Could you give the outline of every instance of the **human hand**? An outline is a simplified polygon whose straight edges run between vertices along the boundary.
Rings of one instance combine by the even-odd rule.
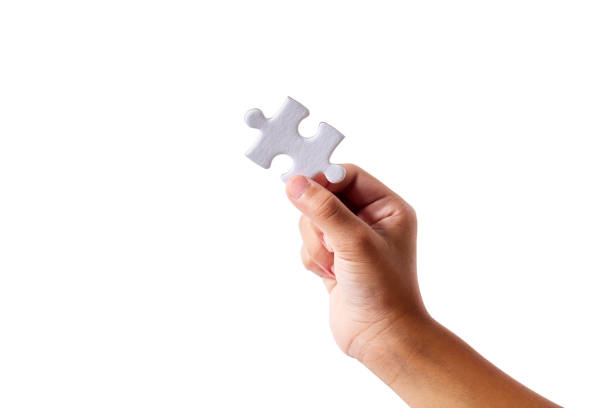
[[[295,176],[287,182],[286,188],[289,199],[303,213],[299,224],[303,241],[302,260],[306,268],[322,277],[330,296],[330,325],[337,344],[348,355],[362,360],[368,345],[374,343],[379,335],[389,330],[396,324],[408,320],[416,321],[428,317],[419,292],[416,271],[416,241],[417,225],[415,211],[404,200],[372,176],[356,166],[345,164],[346,178],[338,184],[330,184],[321,174],[311,180],[301,176]]]
[[[300,220],[300,230],[303,238],[302,259],[306,268],[321,276],[330,294],[330,322],[335,340],[344,352],[360,360],[411,406],[423,408],[449,406],[461,408],[554,407],[558,406],[514,380],[485,359],[459,338],[428,315],[420,295],[416,272],[416,216],[412,207],[374,177],[354,165],[344,165],[347,175],[341,183],[331,184],[320,174],[313,181],[298,175],[288,181],[286,187],[288,197],[303,214]]]

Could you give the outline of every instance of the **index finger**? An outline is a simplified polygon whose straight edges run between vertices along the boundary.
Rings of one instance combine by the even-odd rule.
[[[331,192],[339,196],[344,202],[348,201],[349,206],[354,206],[353,211],[358,210],[389,196],[397,196],[394,192],[373,176],[354,164],[342,164],[346,171],[346,176],[340,183],[330,183],[325,177],[315,178],[316,181]]]

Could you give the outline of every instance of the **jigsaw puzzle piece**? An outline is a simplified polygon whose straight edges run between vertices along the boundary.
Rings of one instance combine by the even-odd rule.
[[[293,167],[290,171],[282,175],[281,179],[285,182],[289,180],[292,176],[299,174],[311,178],[320,172],[323,172],[328,180],[333,183],[337,183],[343,179],[345,175],[345,171],[344,167],[329,162],[332,153],[344,137],[341,133],[327,123],[323,122],[319,124],[317,134],[310,138],[302,138],[304,143],[297,146],[297,151],[288,153],[294,158]]]
[[[260,130],[259,138],[246,153],[247,157],[263,168],[269,168],[274,157],[280,154],[289,155],[293,160],[293,165],[290,171],[280,177],[285,182],[294,175],[300,174],[311,178],[322,171],[329,181],[335,183],[341,181],[345,175],[345,170],[341,165],[330,164],[329,159],[332,153],[344,136],[334,128],[326,123],[321,123],[315,136],[311,138],[302,138],[297,130],[300,122],[309,115],[308,109],[293,99],[288,97],[279,111],[271,118],[266,118],[261,110],[253,109],[247,112],[245,119],[248,126]]]
[[[245,120],[248,126],[260,130],[260,134],[259,138],[245,154],[254,162],[264,168],[269,168],[274,157],[280,154],[286,154],[291,155],[297,152],[296,146],[299,145],[301,137],[298,132],[298,127],[300,122],[309,115],[308,109],[298,102],[293,99],[288,97],[284,104],[272,118],[265,118],[261,109],[253,109],[247,112],[245,116]]]

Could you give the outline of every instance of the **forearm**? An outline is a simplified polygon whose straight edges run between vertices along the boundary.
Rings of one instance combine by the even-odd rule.
[[[485,407],[489,408],[514,407],[559,407],[525,387],[494,366],[454,334],[430,318],[414,319],[405,318],[397,322],[371,341],[360,358],[363,363],[386,383],[406,402],[414,408],[445,407]]]

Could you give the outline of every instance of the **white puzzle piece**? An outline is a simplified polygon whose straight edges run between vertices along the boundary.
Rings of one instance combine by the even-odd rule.
[[[260,136],[245,155],[263,168],[269,168],[274,157],[280,154],[288,154],[293,160],[293,166],[290,171],[282,175],[281,179],[285,182],[294,175],[303,175],[311,178],[322,171],[328,180],[333,183],[341,181],[345,176],[345,170],[342,166],[335,164],[330,164],[329,159],[334,150],[344,137],[341,133],[327,123],[321,122],[316,135],[310,138],[301,137],[298,131],[299,123],[309,115],[309,110],[289,96],[279,111],[271,118],[266,118],[260,109],[253,109],[248,111],[245,116],[245,120],[248,126],[260,130]]]

